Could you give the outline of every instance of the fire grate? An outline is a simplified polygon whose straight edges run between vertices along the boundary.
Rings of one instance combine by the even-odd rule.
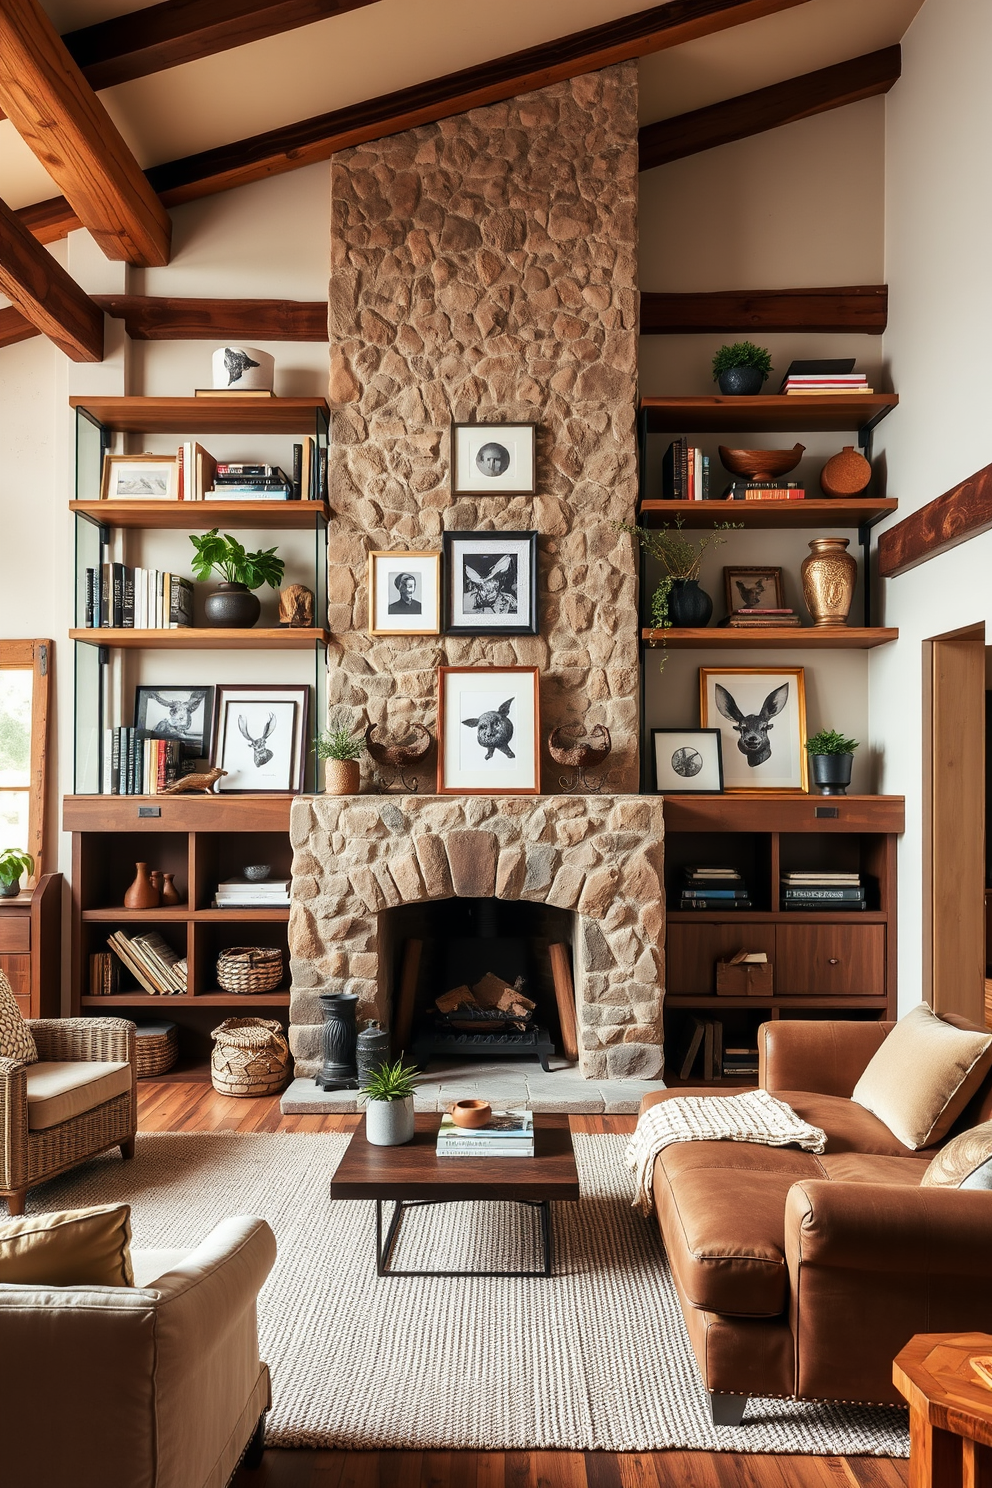
[[[443,1019],[438,1019],[433,1029],[427,1028],[418,1036],[413,1053],[415,1063],[422,1069],[431,1057],[521,1057],[539,1060],[543,1071],[550,1071],[550,1059],[554,1052],[554,1045],[548,1030],[534,1025],[523,1031],[470,1032],[453,1030]]]

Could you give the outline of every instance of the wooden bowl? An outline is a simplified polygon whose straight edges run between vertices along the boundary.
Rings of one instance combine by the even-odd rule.
[[[450,1114],[455,1125],[463,1128],[474,1129],[485,1127],[491,1119],[492,1111],[490,1103],[484,1100],[472,1099],[464,1099],[454,1103],[450,1108]]]
[[[798,466],[806,447],[798,443],[790,450],[733,449],[719,445],[719,457],[726,469],[739,478],[750,481],[763,481],[781,477]]]

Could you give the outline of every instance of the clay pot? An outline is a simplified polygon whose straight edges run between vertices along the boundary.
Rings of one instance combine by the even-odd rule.
[[[870,462],[852,446],[845,446],[842,451],[828,459],[821,471],[820,482],[823,493],[830,498],[854,497],[864,491],[870,482],[872,472]]]
[[[153,885],[147,862],[137,862],[136,867],[136,876],[124,895],[124,908],[131,910],[145,910],[158,907],[160,900],[159,890]]]
[[[160,905],[164,882],[162,870],[150,870],[150,881],[153,888],[158,894]]]
[[[450,1108],[450,1114],[455,1125],[467,1129],[477,1129],[487,1126],[491,1119],[492,1111],[489,1101],[474,1099],[466,1099],[455,1102]]]
[[[803,562],[801,571],[804,600],[816,627],[845,625],[852,602],[857,576],[857,561],[847,550],[850,539],[832,538],[817,538],[809,542],[811,553]]]
[[[725,395],[754,395],[760,393],[765,379],[764,375],[760,369],[747,366],[730,368],[719,374],[718,383],[721,393]]]
[[[327,759],[325,763],[325,792],[331,795],[347,795],[359,793],[361,769],[359,761]]]
[[[160,898],[161,906],[177,906],[183,902],[179,893],[174,884],[174,873],[163,873],[163,883]]]
[[[204,605],[204,620],[206,626],[216,628],[252,628],[262,614],[260,600],[244,584],[220,583],[217,590],[206,598]]]

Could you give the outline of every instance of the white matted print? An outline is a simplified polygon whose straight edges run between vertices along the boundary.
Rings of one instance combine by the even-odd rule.
[[[101,499],[143,500],[148,499],[175,499],[178,494],[178,460],[174,457],[147,454],[130,456],[106,453],[104,459]]]
[[[217,692],[212,763],[229,772],[217,782],[217,790],[223,792],[296,792],[303,788],[306,747],[306,726],[309,689],[304,685],[263,685],[219,686]]]
[[[804,669],[800,667],[768,668],[700,668],[700,727],[721,729],[725,791],[807,791],[807,771]]]
[[[436,552],[400,552],[374,551],[369,554],[368,584],[369,590],[370,635],[436,635],[440,633],[440,555]]]
[[[446,631],[450,634],[537,634],[537,532],[445,532],[444,537],[446,585]]]
[[[723,791],[722,741],[720,729],[689,729],[661,728],[652,730],[655,789],[664,794],[689,793],[719,793]]]
[[[482,494],[505,496],[536,494],[536,424],[467,424],[453,423],[451,430],[451,495]]]
[[[538,668],[441,667],[438,673],[438,792],[469,794],[535,794],[539,792],[539,677]]]

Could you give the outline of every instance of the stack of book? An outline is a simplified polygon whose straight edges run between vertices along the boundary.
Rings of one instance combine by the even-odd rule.
[[[861,875],[856,872],[809,871],[784,873],[781,879],[781,901],[783,909],[813,909],[862,910],[866,908],[866,888]]]
[[[664,455],[662,465],[662,498],[666,500],[709,500],[710,458],[700,449],[689,446],[684,436],[673,441]]]
[[[193,589],[191,581],[177,574],[138,567],[133,569],[122,563],[108,561],[95,568],[89,567],[85,569],[84,624],[86,628],[176,629],[193,626]]]
[[[237,501],[256,500],[288,501],[294,497],[293,483],[280,468],[266,463],[217,463],[212,487],[204,491],[204,500],[233,500]]]
[[[528,1111],[493,1112],[490,1121],[484,1128],[469,1129],[456,1126],[449,1111],[442,1118],[437,1140],[437,1156],[442,1157],[534,1157],[534,1133],[532,1112]]]
[[[180,740],[154,738],[133,727],[105,728],[101,793],[115,795],[155,795],[176,781],[182,773],[182,744]]]
[[[254,907],[259,908],[284,907],[289,905],[290,878],[273,879],[257,882],[233,878],[219,882],[213,904],[214,908]]]
[[[795,501],[805,499],[805,490],[801,482],[777,480],[753,481],[735,480],[724,491],[724,500],[752,502],[765,501]]]
[[[685,910],[735,910],[752,908],[749,893],[742,877],[734,868],[722,866],[710,867],[699,867],[689,866],[684,871],[684,880],[678,908]]]
[[[90,975],[89,992],[90,996],[111,996],[119,993],[120,971],[120,961],[108,951],[91,953],[89,959],[89,969]]]
[[[722,1077],[723,1055],[723,1024],[719,1019],[693,1017],[691,1021],[690,1033],[679,1075],[681,1079],[688,1079],[692,1073],[701,1051],[702,1059],[701,1077],[705,1081],[711,1081]]]
[[[758,1078],[758,1048],[747,1045],[723,1046],[722,1077],[741,1081],[748,1081]]]
[[[187,963],[156,932],[128,937],[122,931],[117,931],[108,938],[108,944],[149,995],[181,995],[187,992]]]
[[[780,391],[789,396],[846,396],[854,394],[872,394],[875,390],[868,385],[867,374],[851,372],[847,373],[804,374],[787,374]]]
[[[746,607],[733,612],[722,624],[730,628],[755,629],[785,627],[797,627],[802,623],[792,608]]]

